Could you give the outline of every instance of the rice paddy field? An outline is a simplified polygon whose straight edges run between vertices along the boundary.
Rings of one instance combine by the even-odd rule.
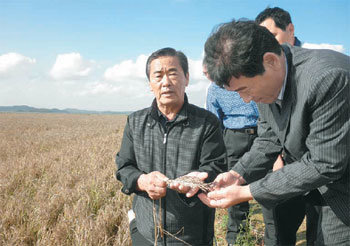
[[[126,115],[88,115],[58,114],[10,113],[0,113],[0,245],[131,245],[128,225],[127,212],[130,208],[132,197],[120,193],[121,185],[115,178],[116,166],[114,162],[115,156],[120,147],[124,127],[126,120]],[[264,245],[262,240],[264,228],[261,212],[258,204],[252,201],[251,217],[249,225],[249,239],[240,245]],[[226,210],[217,210],[215,230],[218,246],[225,245],[225,229],[227,221]],[[305,245],[305,229],[303,226],[298,234],[298,245]]]

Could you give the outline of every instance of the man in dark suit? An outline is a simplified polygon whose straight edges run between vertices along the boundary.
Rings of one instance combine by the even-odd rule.
[[[244,155],[230,171],[219,175],[216,179],[216,189],[208,194],[199,194],[200,198],[207,206],[225,208],[241,202],[254,199],[266,207],[270,208],[298,196],[302,196],[307,200],[311,196],[322,207],[318,224],[318,237],[316,245],[350,245],[350,175],[349,171],[350,155],[350,86],[349,57],[331,50],[309,50],[287,45],[280,45],[268,30],[251,21],[233,21],[224,24],[211,34],[206,43],[204,60],[210,77],[219,85],[229,90],[237,91],[246,102],[253,100],[258,103],[260,118],[258,124],[258,135],[250,151]],[[268,174],[277,156],[282,151],[285,167]],[[278,245],[289,245],[292,243],[279,241]]]
[[[300,195],[280,204],[272,209],[267,209],[261,205],[265,226],[264,241],[265,245],[275,245],[279,240],[288,243],[293,243],[296,239],[296,234],[300,225],[300,220],[305,213],[306,217],[306,240],[308,246],[312,246],[317,238],[317,225],[319,210],[320,208],[314,204],[305,200],[303,195]],[[290,14],[285,10],[278,7],[274,7],[272,8],[267,8],[258,14],[255,20],[258,24],[267,28],[275,37],[279,44],[288,43],[293,46],[301,46],[300,40],[294,35],[295,29]],[[273,171],[277,170],[283,167],[283,161],[278,161],[273,166]]]

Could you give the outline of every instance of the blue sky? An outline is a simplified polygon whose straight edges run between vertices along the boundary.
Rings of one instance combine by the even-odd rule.
[[[130,1],[82,0],[0,0],[0,87],[0,105],[17,105],[24,104],[37,107],[75,108],[97,110],[134,110],[148,106],[153,97],[148,88],[143,66],[148,54],[160,48],[170,46],[183,51],[190,59],[190,85],[187,89],[190,101],[200,106],[204,105],[205,89],[208,83],[201,73],[200,68],[204,43],[213,28],[217,24],[244,17],[252,19],[267,6],[273,7],[278,6],[290,12],[295,28],[295,33],[301,41],[313,48],[328,47],[350,55],[350,0],[269,1],[259,0],[159,0]]]

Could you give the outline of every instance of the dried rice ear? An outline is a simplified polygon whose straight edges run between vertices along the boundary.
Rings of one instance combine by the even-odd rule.
[[[182,176],[172,180],[170,179],[169,178],[166,182],[168,187],[170,187],[171,184],[178,183],[182,185],[191,187],[193,189],[198,188],[204,192],[206,193],[212,190],[213,186],[213,183],[205,183],[200,179],[198,177],[190,176]]]

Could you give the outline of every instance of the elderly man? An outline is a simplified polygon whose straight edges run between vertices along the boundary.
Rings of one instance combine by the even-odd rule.
[[[123,185],[122,191],[126,194],[134,194],[133,209],[137,217],[130,223],[131,236],[134,245],[153,245],[156,240],[159,245],[183,245],[187,243],[193,245],[212,245],[214,234],[214,228],[215,210],[207,207],[195,195],[199,188],[192,188],[179,184],[173,184],[171,190],[167,188],[166,179],[174,179],[183,175],[196,176],[202,180],[213,181],[216,176],[226,168],[225,149],[218,119],[211,113],[189,103],[185,93],[185,89],[189,82],[188,64],[186,56],[182,52],[169,48],[164,48],[153,53],[147,60],[146,71],[150,87],[155,96],[151,107],[132,113],[128,118],[123,137],[121,148],[116,158],[118,169],[116,175]],[[167,233],[163,235],[161,231],[155,234],[156,225],[153,217]]]
[[[316,245],[349,245],[350,219],[350,175],[349,171],[350,155],[350,112],[349,57],[331,50],[310,50],[279,44],[273,35],[265,28],[254,22],[233,22],[222,25],[209,37],[205,45],[205,62],[209,75],[218,85],[238,92],[246,103],[252,100],[258,103],[260,117],[258,124],[258,136],[249,152],[245,154],[229,172],[219,175],[216,179],[217,186],[215,191],[198,195],[203,202],[212,207],[228,207],[253,198],[266,207],[272,208],[281,203],[296,196],[301,195],[317,197],[321,209],[318,227],[318,236]],[[285,167],[267,175],[276,157],[282,151]],[[246,182],[247,186],[239,186]],[[278,245],[286,245],[283,241]]]

